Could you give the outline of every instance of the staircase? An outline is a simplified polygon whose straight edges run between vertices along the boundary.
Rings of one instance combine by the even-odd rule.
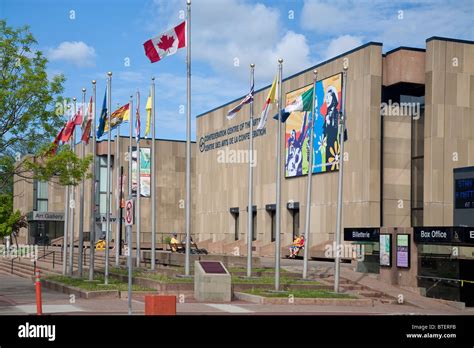
[[[53,246],[46,249],[38,248],[38,257],[36,263],[36,267],[40,269],[41,274],[52,275],[58,275],[62,274],[62,269],[63,265],[62,258],[62,248]],[[9,274],[13,274],[25,278],[32,278],[35,274],[35,264],[30,258],[22,257],[16,258],[0,258],[0,272]],[[94,257],[95,269],[101,269],[105,268],[105,251],[96,251]],[[84,249],[83,258],[83,272],[85,275],[89,268],[90,260],[89,249]],[[78,271],[78,249],[75,247],[73,258],[73,270]],[[109,264],[114,265],[115,255],[112,250],[109,253]],[[67,264],[69,270],[69,256],[68,254]]]

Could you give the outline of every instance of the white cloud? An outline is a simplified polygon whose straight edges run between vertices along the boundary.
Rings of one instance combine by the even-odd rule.
[[[300,25],[304,29],[313,31],[324,38],[323,42],[318,43],[318,48],[323,48],[328,46],[333,39],[348,35],[358,38],[360,42],[378,41],[384,43],[384,51],[400,46],[424,47],[426,39],[433,36],[441,36],[472,40],[473,36],[472,25],[472,18],[474,10],[474,4],[472,0],[443,1],[429,0],[384,2],[386,1],[338,1],[316,0],[304,0]]]
[[[325,54],[324,59],[332,58],[338,55],[348,51],[363,44],[360,38],[349,35],[344,35],[331,40],[325,49]]]
[[[192,15],[192,59],[207,63],[217,73],[230,75],[242,81],[248,80],[249,63],[255,63],[256,80],[264,80],[269,84],[277,70],[277,59],[281,57],[284,61],[284,74],[292,74],[311,66],[310,50],[305,36],[285,29],[281,19],[279,10],[259,3],[252,3],[236,0],[203,0],[193,2]],[[183,8],[183,1],[167,2],[156,2],[156,11],[163,17],[163,12],[173,19],[173,23],[167,23],[169,27],[179,22],[177,16]],[[156,33],[168,29],[162,24],[152,30]]]
[[[96,54],[94,48],[81,41],[64,41],[58,45],[58,47],[49,50],[48,56],[50,60],[60,60],[72,63],[73,64],[78,67],[86,67],[95,66],[95,60]]]

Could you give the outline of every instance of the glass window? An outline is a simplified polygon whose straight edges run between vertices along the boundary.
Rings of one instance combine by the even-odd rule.
[[[292,209],[293,223],[293,241],[299,233],[299,209],[294,209],[293,211]]]
[[[48,182],[35,180],[33,184],[33,210],[43,212],[47,212],[48,210]]]
[[[252,239],[254,242],[257,238],[257,213],[255,210],[252,214],[253,229],[252,232]]]
[[[234,219],[234,238],[235,240],[239,240],[239,213],[232,213],[232,215]]]
[[[271,242],[274,242],[276,239],[276,212],[273,210],[269,211],[269,212],[271,216]]]
[[[415,103],[418,114],[415,114],[411,122],[411,226],[414,227],[423,225],[423,191],[424,169],[424,97],[418,97],[401,95],[400,98],[401,102],[406,102]]]

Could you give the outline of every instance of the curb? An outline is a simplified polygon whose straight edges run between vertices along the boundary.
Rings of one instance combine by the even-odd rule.
[[[105,290],[87,291],[76,287],[65,285],[61,283],[51,280],[46,279],[42,279],[41,283],[45,288],[53,290],[67,294],[72,294],[77,296],[81,298],[90,299],[99,297],[104,298],[118,298],[120,294],[118,290]]]
[[[373,307],[375,302],[371,299],[349,299],[327,298],[294,298],[290,304],[288,297],[281,298],[267,297],[256,295],[238,292],[234,292],[234,296],[236,299],[246,301],[257,304],[276,304],[280,305],[284,304],[305,305],[321,305],[344,306],[354,306],[361,307],[368,306]]]

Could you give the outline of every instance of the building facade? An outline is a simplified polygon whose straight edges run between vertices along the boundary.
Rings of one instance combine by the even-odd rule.
[[[155,158],[156,170],[155,183],[156,191],[156,231],[159,242],[173,232],[183,234],[185,227],[185,166],[186,162],[185,147],[186,143],[182,141],[166,140],[156,140],[155,146],[156,150]],[[14,210],[18,209],[27,216],[29,227],[20,230],[19,241],[25,243],[50,243],[53,239],[64,236],[65,194],[65,188],[52,179],[49,183],[16,178],[14,186]],[[133,138],[131,157],[129,150],[129,137],[120,137],[118,156],[115,139],[111,141],[111,216],[116,220],[119,201],[116,196],[120,190],[122,180],[122,201],[128,197],[129,159],[132,158],[135,174],[136,172],[136,142]],[[151,208],[150,169],[152,140],[142,138],[140,142],[141,162],[141,194],[140,203],[141,227],[140,240],[145,246],[151,242]],[[96,239],[101,237],[105,230],[107,184],[107,141],[99,141],[97,145],[96,172]],[[85,241],[89,240],[91,207],[92,179],[86,179],[84,190],[84,231]],[[69,198],[74,201],[74,235],[78,240],[79,228],[80,186],[79,184]],[[191,171],[192,175],[191,185],[194,191],[195,183],[193,176],[195,167],[195,144],[192,143]],[[114,239],[116,235],[117,222],[111,224],[110,238]],[[85,149],[86,156],[92,153],[92,146],[90,142]],[[136,241],[136,225],[133,225],[133,241]],[[76,153],[80,154],[81,143],[75,146]],[[131,175],[135,183],[137,176]],[[119,170],[123,166],[123,173]],[[190,219],[194,220],[194,213]],[[136,195],[136,189],[132,194]]]
[[[345,105],[348,135],[344,151],[343,207],[343,227],[378,227],[453,226],[453,169],[474,165],[474,42],[434,37],[427,40],[425,49],[402,47],[382,54],[382,43],[369,43],[282,80],[283,104],[290,103],[298,91],[311,86],[315,68],[327,94],[318,99],[318,106],[322,108],[331,89],[326,82],[333,81],[342,73],[344,64],[348,64]],[[227,112],[239,102],[240,98],[197,116],[196,193],[196,223],[193,230],[202,244],[212,251],[245,255],[248,211],[248,169],[249,109],[248,105],[230,121],[226,119]],[[254,193],[252,210],[254,231],[253,244],[256,255],[267,256],[274,255],[276,186],[276,160],[277,122],[270,117],[276,113],[275,105],[264,130],[255,131],[270,85],[254,93]],[[338,172],[330,169],[313,175],[309,248],[311,257],[324,257],[324,248],[335,240]],[[285,250],[294,237],[304,231],[307,175],[290,175],[287,167],[282,169],[281,245]],[[292,114],[283,126],[282,163],[289,163],[289,138],[293,139],[291,119],[298,116]],[[315,146],[322,139],[314,138]]]

